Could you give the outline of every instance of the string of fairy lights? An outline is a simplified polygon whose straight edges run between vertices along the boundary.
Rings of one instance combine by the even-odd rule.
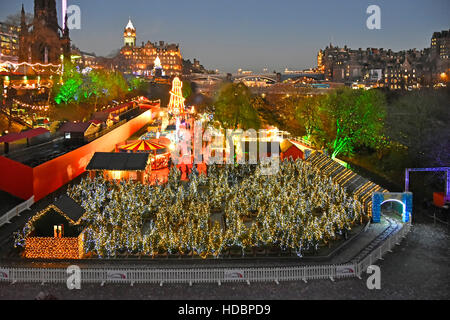
[[[51,64],[31,63],[25,62],[17,63],[8,61],[4,61],[6,62],[0,63],[0,70],[13,72],[17,72],[18,68],[22,66],[26,66],[31,67],[33,71],[37,73],[50,72],[56,74],[62,74],[63,70],[63,68],[61,64]]]
[[[279,173],[272,175],[263,175],[259,166],[243,165],[209,166],[207,176],[193,171],[188,182],[179,180],[181,173],[176,169],[172,169],[167,182],[163,185],[142,184],[123,180],[119,182],[107,181],[100,177],[93,179],[87,178],[68,189],[68,195],[80,203],[87,212],[81,221],[84,227],[84,250],[102,257],[115,257],[123,253],[154,256],[159,254],[174,253],[199,255],[203,258],[210,256],[218,256],[228,248],[237,247],[243,249],[265,246],[275,246],[284,250],[291,248],[300,256],[307,250],[317,250],[319,245],[325,245],[363,220],[365,216],[361,203],[347,194],[343,188],[308,163],[301,161],[286,161],[281,163]]]
[[[49,111],[47,110],[51,107],[48,105],[33,105],[22,102],[16,99],[13,99],[13,103],[14,102],[20,106],[22,107],[29,108],[33,110],[44,111]]]
[[[38,213],[29,219],[25,225],[22,231],[14,234],[15,238],[15,247],[20,246],[25,247],[27,238],[33,233],[34,229],[35,223],[45,215],[51,210],[53,210],[65,218],[72,225],[80,225],[81,219],[74,221],[70,218],[62,211],[58,207],[54,205],[50,205]],[[61,256],[65,252],[60,252]],[[42,243],[41,241],[37,243]]]

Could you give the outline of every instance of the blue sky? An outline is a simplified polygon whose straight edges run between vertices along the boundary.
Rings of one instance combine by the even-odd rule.
[[[429,47],[432,33],[450,28],[450,0],[387,0],[383,1],[371,0],[323,0],[319,1],[301,0],[229,0],[225,1],[207,0],[178,1],[174,0],[68,0],[68,5],[75,4],[81,7],[81,30],[71,30],[71,37],[75,45],[84,51],[94,52],[98,55],[107,55],[123,44],[122,33],[130,15],[137,30],[138,37],[137,44],[149,40],[153,42],[161,40],[180,44],[183,56],[190,59],[197,58],[208,68],[231,72],[241,68],[259,71],[266,67],[270,70],[299,69],[315,66],[317,51],[331,42],[335,45],[347,45],[352,48],[381,47],[397,50]],[[5,19],[7,15],[18,12],[23,2],[27,12],[33,12],[33,0],[0,0],[0,21]],[[366,28],[366,8],[372,4],[380,5],[381,11],[381,30],[370,30]],[[57,0],[58,9],[62,0]]]

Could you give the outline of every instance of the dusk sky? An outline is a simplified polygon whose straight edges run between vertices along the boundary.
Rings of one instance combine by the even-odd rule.
[[[346,0],[342,1],[332,0],[311,1],[307,0],[243,0],[237,1],[195,0],[189,1],[165,0],[68,0],[68,5],[77,4],[81,9],[81,30],[71,30],[71,38],[74,44],[83,51],[94,52],[98,55],[107,55],[123,46],[123,30],[130,16],[137,31],[137,43],[162,40],[173,43],[179,43],[184,58],[197,58],[206,68],[235,73],[238,68],[259,71],[266,67],[270,70],[283,71],[286,67],[290,69],[302,69],[316,66],[317,51],[330,43],[341,46],[347,45],[352,48],[380,47],[398,50],[414,48],[421,49],[430,46],[430,40],[433,32],[450,29],[450,0],[404,0],[386,1]],[[9,15],[19,12],[23,1],[27,13],[33,13],[33,0],[0,0],[0,22]],[[366,26],[367,17],[366,10],[371,3],[381,7],[381,30],[369,30]],[[59,16],[61,1],[57,0]]]

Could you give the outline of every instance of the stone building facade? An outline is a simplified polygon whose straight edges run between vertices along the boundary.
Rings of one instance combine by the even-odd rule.
[[[19,37],[20,27],[0,22],[0,62],[10,61],[11,62],[18,62],[19,42]]]
[[[22,6],[20,31],[19,36],[19,49],[18,58],[19,62],[23,62],[49,64],[60,64],[62,55],[65,58],[70,59],[71,49],[70,45],[69,30],[66,22],[64,30],[58,25],[58,21],[55,0],[34,0],[34,18],[31,24],[26,23],[24,7]]]
[[[121,71],[138,75],[147,76],[151,76],[155,66],[155,61],[158,57],[161,64],[162,68],[167,76],[177,76],[182,74],[182,55],[178,44],[168,44],[163,41],[153,43],[149,41],[146,43],[142,42],[142,46],[136,46],[136,30],[131,21],[130,20],[124,30],[124,46],[120,51],[120,59],[118,63],[118,67]]]
[[[426,48],[422,50],[413,49],[396,52],[390,49],[378,48],[371,48],[354,50],[347,47],[338,47],[331,44],[324,49],[319,51],[317,56],[318,70],[324,73],[325,79],[330,81],[346,83],[358,82],[374,84],[380,87],[387,87],[390,89],[414,89],[426,85],[431,85],[442,80],[442,78],[448,78],[449,66],[448,62],[449,54],[449,31],[441,31],[433,34],[431,42],[431,48]]]

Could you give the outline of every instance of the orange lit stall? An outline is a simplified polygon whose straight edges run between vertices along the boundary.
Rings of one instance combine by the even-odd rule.
[[[27,224],[27,228],[28,232],[25,236],[25,249],[24,256],[27,258],[50,259],[79,259],[83,257],[84,251],[84,238],[83,227],[80,220],[86,211],[70,197],[63,194],[54,204],[50,205],[33,217]]]
[[[148,153],[116,153],[96,152],[93,156],[86,168],[91,178],[95,178],[99,174],[108,180],[132,180],[144,183],[149,173],[150,166],[149,155]]]
[[[167,168],[168,166],[170,154],[167,149],[167,147],[161,144],[156,143],[145,140],[138,140],[138,141],[128,144],[119,147],[119,151],[125,153],[146,153],[150,155],[151,169],[156,170]]]

